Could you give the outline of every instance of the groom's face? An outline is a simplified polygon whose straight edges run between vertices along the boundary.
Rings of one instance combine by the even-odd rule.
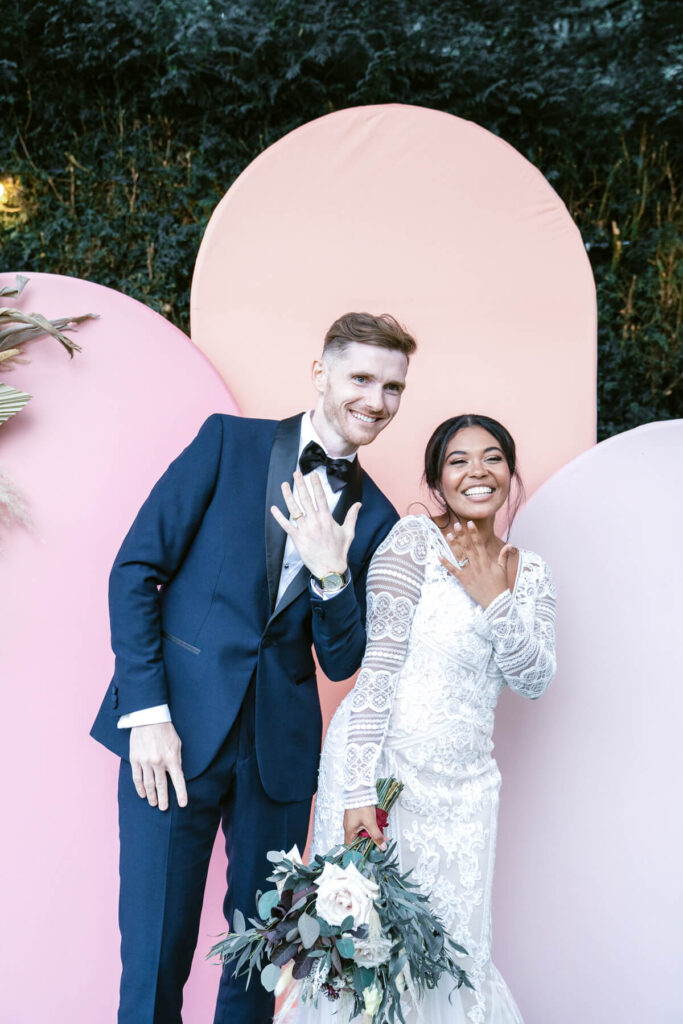
[[[326,428],[339,444],[339,454],[343,454],[342,449],[351,449],[371,443],[397,414],[403,392],[408,365],[407,357],[399,351],[353,341],[340,352],[331,352],[315,363],[313,370],[314,381],[320,396],[315,420],[318,426],[318,411],[322,413]]]

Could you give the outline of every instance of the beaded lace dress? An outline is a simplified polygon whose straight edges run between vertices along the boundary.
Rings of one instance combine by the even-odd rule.
[[[483,610],[438,560],[451,554],[437,526],[426,516],[409,516],[399,521],[374,555],[368,575],[367,649],[357,683],[338,708],[327,733],[322,756],[311,853],[323,853],[343,840],[343,810],[376,803],[375,778],[394,774],[406,786],[390,817],[388,837],[395,840],[402,870],[411,870],[446,928],[469,952],[462,962],[475,988],[452,991],[451,981],[429,994],[419,1009],[406,1007],[406,1021],[428,1024],[522,1024],[522,1019],[507,986],[491,960],[491,895],[501,774],[492,756],[494,715],[498,697],[506,686],[529,699],[540,697],[554,675],[554,588],[549,570],[540,556],[522,548],[513,594],[508,589]],[[318,1007],[299,1007],[296,1024],[335,1022],[336,1004],[321,997]]]

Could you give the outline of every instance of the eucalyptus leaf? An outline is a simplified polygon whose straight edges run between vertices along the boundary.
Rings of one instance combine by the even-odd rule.
[[[243,913],[237,908],[233,911],[232,927],[234,932],[241,933],[245,932],[246,928],[246,922]]]
[[[348,959],[352,959],[354,954],[354,945],[353,940],[349,937],[345,936],[340,938],[336,941],[336,947],[341,957]]]
[[[261,895],[258,901],[258,912],[263,921],[267,921],[270,917],[273,910],[278,904],[280,897],[278,891],[276,890],[270,890]]]
[[[317,919],[304,912],[299,919],[298,924],[302,942],[305,948],[309,949],[313,946],[320,936],[320,925]]]
[[[281,975],[281,969],[272,963],[265,966],[261,972],[261,982],[266,991],[273,992]]]
[[[293,958],[298,948],[298,942],[293,942],[280,948],[277,953],[272,954],[271,958],[273,963],[280,967],[284,966],[287,962]]]

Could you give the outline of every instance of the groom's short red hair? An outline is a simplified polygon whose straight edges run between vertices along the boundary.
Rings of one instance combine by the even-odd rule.
[[[373,345],[402,352],[409,359],[417,347],[416,341],[394,317],[388,314],[374,315],[367,313],[358,313],[352,312],[344,315],[333,323],[326,334],[323,347],[323,355],[327,352],[341,352],[352,342]]]

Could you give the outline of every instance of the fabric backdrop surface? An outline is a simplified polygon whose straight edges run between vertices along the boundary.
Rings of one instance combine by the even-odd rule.
[[[679,542],[683,486],[683,420],[653,423],[608,439],[562,468],[530,500],[512,531],[516,543],[539,549],[553,569],[558,591],[558,674],[545,696],[531,706],[504,693],[496,722],[496,753],[503,776],[497,873],[494,884],[494,957],[516,995],[526,1024],[681,1024],[680,966],[683,961],[683,881],[683,826],[680,813],[683,754],[680,732],[683,710],[680,659],[682,553]]]
[[[331,322],[350,309],[392,313],[415,333],[419,343],[399,417],[363,456],[365,466],[387,489],[402,514],[417,495],[425,441],[438,422],[459,412],[485,412],[506,423],[517,440],[529,494],[556,469],[595,442],[596,312],[594,281],[582,240],[564,204],[540,172],[507,143],[477,125],[439,111],[407,105],[379,105],[342,110],[304,125],[267,149],[243,172],[214,211],[199,251],[191,295],[191,336],[230,384],[245,415],[284,415],[311,402],[308,369]]]
[[[46,337],[25,347],[31,362],[3,378],[34,396],[24,410],[0,428],[0,470],[13,478],[29,502],[35,522],[34,536],[16,528],[0,536],[2,649],[3,762],[7,788],[6,828],[0,856],[3,892],[1,1021],[11,1024],[106,1022],[115,1020],[119,964],[117,921],[118,839],[116,797],[117,759],[87,735],[113,669],[108,630],[107,577],[117,548],[152,484],[212,411],[237,412],[237,407],[217,373],[181,332],[140,303],[117,292],[79,279],[25,272],[30,281],[19,300],[6,303],[53,317],[93,312],[101,319],[85,323],[73,337],[84,349],[71,360],[57,342]],[[217,968],[205,964],[201,996],[207,1006],[217,986]],[[202,929],[218,933],[222,918],[220,899]],[[14,283],[14,275],[2,274],[0,287]]]
[[[595,294],[581,239],[562,203],[538,171],[506,144],[475,125],[434,111],[392,106],[342,111],[297,130],[254,161],[219,204],[200,251],[192,296],[193,339],[218,369],[231,393],[198,351],[162,319],[119,293],[73,279],[34,275],[19,304],[54,316],[93,310],[102,318],[81,328],[84,353],[71,361],[48,339],[31,346],[31,363],[9,379],[36,396],[26,410],[3,428],[0,463],[28,495],[37,522],[36,537],[15,530],[3,540],[1,615],[12,627],[3,643],[9,765],[21,765],[21,782],[8,793],[18,844],[4,847],[4,875],[12,880],[4,937],[6,970],[13,980],[0,997],[1,1014],[15,1024],[30,1024],[48,1014],[55,1024],[113,1019],[117,984],[115,763],[86,736],[112,665],[106,613],[106,579],[115,549],[154,480],[211,411],[236,411],[231,392],[245,414],[278,417],[313,405],[309,371],[330,321],[350,308],[393,312],[420,341],[400,415],[362,461],[402,513],[420,495],[421,453],[434,425],[458,411],[483,411],[504,420],[517,438],[529,492],[593,442],[595,427]],[[502,937],[498,958],[531,1024],[547,1024],[542,993],[566,989],[566,962],[533,987],[517,962],[519,901],[513,884],[520,856],[502,830],[495,919]],[[222,925],[223,857],[212,860],[195,967],[186,992],[186,1024],[210,1020],[218,970],[202,961]],[[511,821],[526,812],[529,834],[544,827],[543,806],[535,803],[514,748],[504,767],[503,809]],[[563,723],[541,730],[536,707],[519,702],[515,712],[529,732],[527,755],[546,772],[552,793],[554,764],[546,752]],[[528,883],[530,913],[523,934],[566,929],[560,908],[545,916],[542,893]],[[322,680],[321,691],[327,719],[347,689]],[[532,525],[526,542],[553,562],[553,549]],[[38,966],[32,950],[38,937],[50,943],[51,955]],[[571,615],[561,624],[565,646],[575,634]],[[578,830],[572,840],[577,851],[587,838]],[[502,753],[508,724],[507,712],[500,730]]]

